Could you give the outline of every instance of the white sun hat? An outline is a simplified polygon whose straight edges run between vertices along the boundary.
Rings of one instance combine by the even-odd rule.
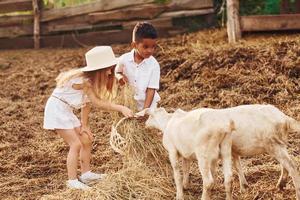
[[[111,47],[109,46],[96,46],[90,50],[85,54],[86,62],[87,66],[81,68],[81,71],[85,72],[98,70],[101,69],[107,68],[109,67],[117,64],[117,60]]]

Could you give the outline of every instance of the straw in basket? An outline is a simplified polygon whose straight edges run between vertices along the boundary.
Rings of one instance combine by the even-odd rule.
[[[112,148],[114,151],[123,155],[124,155],[127,144],[125,138],[124,138],[118,133],[117,129],[118,127],[124,120],[129,119],[129,117],[125,117],[118,121],[118,123],[114,126],[112,126],[110,138],[110,144]],[[144,116],[147,109],[145,109],[137,113],[135,113],[134,118],[138,118],[139,117]]]

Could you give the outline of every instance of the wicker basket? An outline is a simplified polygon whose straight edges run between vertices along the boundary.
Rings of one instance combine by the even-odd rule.
[[[125,138],[124,138],[118,133],[117,129],[120,124],[125,120],[129,118],[125,117],[124,117],[115,125],[117,126],[112,126],[110,138],[110,144],[112,148],[114,151],[123,155],[125,151],[127,144]]]

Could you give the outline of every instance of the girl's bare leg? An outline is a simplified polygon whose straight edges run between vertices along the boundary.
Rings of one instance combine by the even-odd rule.
[[[82,145],[80,151],[80,156],[81,172],[82,174],[86,172],[90,171],[91,152],[92,148],[92,140],[88,137],[89,136],[85,133],[80,134],[80,127],[76,127],[78,128],[75,128],[77,136],[79,139]]]
[[[67,171],[69,180],[72,180],[77,179],[77,166],[80,149],[82,148],[82,145],[79,139],[75,130],[76,129],[57,129],[56,131],[64,140],[69,146],[70,148],[67,157]]]

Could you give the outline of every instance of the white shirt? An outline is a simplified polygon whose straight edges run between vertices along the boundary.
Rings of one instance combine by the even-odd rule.
[[[152,56],[143,60],[140,64],[135,63],[134,58],[134,49],[127,53],[123,54],[120,58],[115,70],[116,73],[120,72],[128,78],[129,84],[135,88],[135,93],[134,98],[137,102],[138,110],[142,110],[143,108],[146,96],[146,88],[150,88],[158,90],[159,88],[160,72],[160,68],[159,64],[156,59]],[[152,103],[150,107],[156,107],[157,103],[160,99],[159,95],[156,90],[154,96]]]

